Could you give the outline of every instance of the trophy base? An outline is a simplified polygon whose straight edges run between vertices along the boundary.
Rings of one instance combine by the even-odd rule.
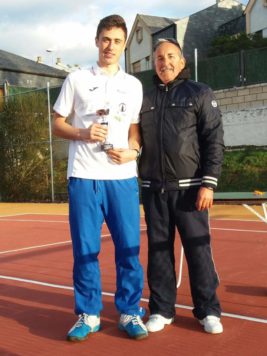
[[[107,151],[111,149],[113,149],[113,144],[109,143],[105,143],[101,145],[101,147],[103,151]]]

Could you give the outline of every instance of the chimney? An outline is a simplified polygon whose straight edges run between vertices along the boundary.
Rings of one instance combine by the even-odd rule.
[[[56,65],[62,65],[61,58],[57,58],[56,61]]]
[[[40,63],[42,64],[43,62],[43,60],[41,56],[37,56],[37,61],[35,62]]]

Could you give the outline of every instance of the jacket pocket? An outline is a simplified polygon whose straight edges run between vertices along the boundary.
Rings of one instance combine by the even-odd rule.
[[[172,123],[175,130],[178,131],[192,127],[195,127],[197,123],[197,118],[194,111],[194,105],[192,101],[187,99],[183,99],[185,100],[178,101],[174,101],[170,102],[166,108],[166,117],[170,118],[171,123]]]

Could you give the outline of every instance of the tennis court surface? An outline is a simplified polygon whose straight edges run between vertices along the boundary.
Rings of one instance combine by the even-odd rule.
[[[66,204],[10,204],[0,203],[0,326],[0,355],[51,355],[128,355],[165,355],[228,355],[257,356],[267,355],[267,222],[261,206],[246,207],[242,205],[215,205],[211,212],[211,225],[213,253],[220,280],[218,292],[223,310],[222,320],[225,333],[217,335],[207,335],[193,317],[186,262],[183,263],[181,284],[177,292],[176,318],[174,324],[168,326],[161,332],[149,334],[149,338],[141,341],[130,340],[117,326],[119,316],[114,306],[115,277],[114,254],[113,246],[107,227],[103,225],[100,261],[102,274],[103,296],[104,308],[101,315],[102,330],[81,343],[71,343],[66,341],[66,333],[76,320],[73,310],[72,265],[72,252],[68,222],[68,209]],[[141,218],[141,261],[146,274],[147,252],[147,242],[145,220]],[[147,307],[148,290],[146,278],[142,306]],[[177,272],[179,269],[180,242],[176,238]]]

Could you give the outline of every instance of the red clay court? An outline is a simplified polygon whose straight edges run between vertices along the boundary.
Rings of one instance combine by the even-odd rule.
[[[72,267],[72,252],[68,222],[67,204],[10,204],[0,203],[0,296],[1,300],[0,313],[1,330],[0,335],[0,355],[50,355],[127,355],[150,356],[165,355],[221,355],[260,356],[267,355],[267,222],[261,206],[253,206],[251,210],[241,205],[215,205],[211,212],[211,223],[213,254],[221,282],[218,292],[223,309],[222,321],[224,326],[224,333],[219,335],[207,335],[193,317],[186,262],[183,266],[181,285],[178,289],[176,321],[161,332],[149,334],[149,338],[141,341],[130,340],[117,326],[119,316],[114,306],[115,272],[113,244],[105,224],[103,227],[100,260],[102,274],[103,296],[104,308],[101,315],[102,327],[100,332],[89,336],[87,340],[81,343],[71,343],[66,341],[66,333],[76,320],[73,310]],[[143,216],[141,222],[141,260],[146,274],[147,246],[146,228]],[[142,305],[147,308],[148,289],[146,279]],[[177,269],[179,271],[180,242],[177,237]]]

